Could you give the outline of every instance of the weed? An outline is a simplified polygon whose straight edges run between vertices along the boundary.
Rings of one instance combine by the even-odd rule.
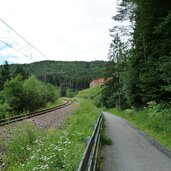
[[[96,167],[96,171],[101,171],[102,166],[103,162],[104,159],[103,154],[102,152],[105,145],[112,145],[112,141],[111,138],[106,135],[105,130],[106,126],[105,124],[105,120],[103,116],[102,127],[100,133],[100,142],[97,161]]]
[[[150,103],[148,107],[144,109],[138,111],[130,109],[128,110],[123,111],[119,111],[116,109],[110,109],[107,111],[117,115],[124,118],[134,124],[138,127],[146,132],[150,135],[155,138],[162,144],[168,147],[171,147],[171,110],[169,105],[164,103],[160,104],[152,103]]]
[[[100,112],[98,109],[89,102],[85,100],[79,100],[79,107],[74,114],[70,116],[66,123],[60,130],[51,129],[47,131],[39,129],[32,125],[22,125],[13,133],[12,138],[8,141],[6,141],[5,150],[6,155],[4,156],[3,161],[5,164],[5,170],[16,171],[38,171],[42,170],[57,171],[55,170],[69,171],[76,170],[80,162],[85,149],[84,142],[84,138],[92,134],[92,126],[95,122]]]
[[[105,129],[106,127],[104,117],[103,118],[102,127],[100,135],[100,142],[102,146],[108,145],[112,145],[112,141],[111,138],[106,135]]]
[[[107,137],[105,134],[101,134],[101,139],[100,139],[102,146],[107,145],[112,145],[112,141],[111,138]]]

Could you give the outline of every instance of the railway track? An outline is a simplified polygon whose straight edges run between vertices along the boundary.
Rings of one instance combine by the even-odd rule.
[[[37,112],[33,112],[25,115],[20,115],[6,119],[0,120],[0,127],[13,123],[27,119],[37,116],[45,114],[49,112],[50,112],[63,108],[72,104],[74,102],[70,101],[66,101],[64,104],[51,108],[42,110]]]

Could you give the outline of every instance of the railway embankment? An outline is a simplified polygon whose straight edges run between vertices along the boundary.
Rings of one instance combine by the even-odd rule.
[[[31,118],[25,121],[19,122],[15,128],[11,128],[11,133],[6,136],[11,138],[6,138],[3,146],[5,153],[3,157],[4,167],[5,170],[42,170],[76,170],[78,167],[85,149],[84,141],[87,136],[91,136],[94,124],[100,112],[97,108],[87,101],[83,100],[80,100],[64,109],[66,111],[60,111],[61,119],[57,117],[58,114],[53,112],[49,115],[38,116],[35,118]],[[6,130],[7,128],[12,125],[7,125]]]

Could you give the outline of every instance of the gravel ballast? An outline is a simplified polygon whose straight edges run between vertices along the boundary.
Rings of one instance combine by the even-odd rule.
[[[39,128],[48,130],[49,129],[53,128],[57,129],[64,125],[64,124],[69,116],[77,109],[78,105],[76,102],[75,102],[70,105],[60,109],[48,113],[33,117],[33,118],[26,119],[26,120],[14,123],[1,127],[0,128],[0,165],[1,165],[1,158],[3,154],[3,150],[2,145],[4,140],[5,141],[11,137],[12,136],[12,132],[16,130],[15,129],[17,126],[30,123],[34,125]],[[0,167],[1,169],[1,166]]]

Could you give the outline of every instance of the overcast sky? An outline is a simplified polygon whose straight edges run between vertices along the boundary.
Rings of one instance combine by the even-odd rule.
[[[111,18],[116,12],[116,0],[1,0],[0,11],[0,18],[2,19],[37,48],[46,55],[49,60],[78,61],[82,60],[86,61],[99,60],[107,60],[107,57],[109,46],[111,39],[109,35],[109,29],[114,26],[114,22]],[[26,63],[36,61],[45,60],[47,59],[38,53],[1,22],[0,23],[0,39],[9,44],[30,58],[26,58],[0,42],[0,63],[3,63],[5,59],[14,63]]]

